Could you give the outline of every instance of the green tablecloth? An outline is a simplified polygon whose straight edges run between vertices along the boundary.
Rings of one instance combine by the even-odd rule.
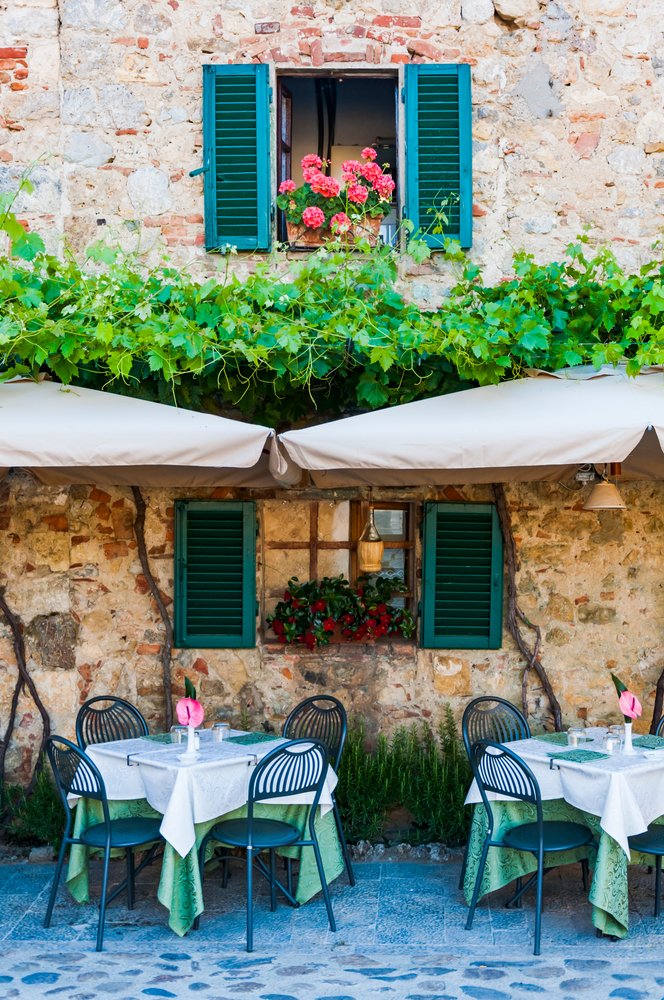
[[[197,851],[205,835],[219,819],[196,824],[196,846],[183,859],[169,843],[165,844],[157,899],[169,910],[169,926],[180,936],[186,935],[196,916],[204,911],[203,897],[198,864]],[[344,863],[332,810],[321,816],[319,809],[316,824],[324,868],[329,885],[344,869]],[[299,859],[300,865],[295,896],[299,903],[304,903],[321,890],[313,848],[279,848],[280,855]],[[67,887],[75,900],[82,903],[89,901],[88,869],[90,849],[79,845],[72,845],[67,876]],[[277,819],[290,823],[302,831],[308,816],[308,807],[300,805],[264,805],[257,803],[254,808],[255,817]],[[136,816],[160,817],[145,799],[108,802],[112,820]],[[76,808],[74,836],[78,836],[89,826],[102,821],[101,805],[95,800],[80,799]],[[246,806],[224,815],[223,820],[246,816]],[[213,853],[214,848],[211,844],[208,852]]]
[[[621,846],[600,828],[600,817],[581,811],[561,799],[543,801],[543,819],[570,821],[587,825],[594,835],[595,844],[572,851],[545,855],[545,867],[576,862],[587,856],[593,873],[589,896],[592,907],[592,923],[602,932],[624,938],[628,932],[628,859]],[[507,885],[518,877],[534,872],[537,866],[535,856],[512,849],[493,847],[489,849],[479,897]],[[464,893],[467,903],[471,900],[487,826],[485,807],[480,804],[475,807],[469,838],[468,860],[464,886]],[[535,806],[520,802],[492,801],[495,824],[494,839],[501,839],[506,831],[515,825],[536,820]],[[631,863],[649,864],[653,861],[649,856],[631,851]],[[664,817],[656,822],[664,822]]]

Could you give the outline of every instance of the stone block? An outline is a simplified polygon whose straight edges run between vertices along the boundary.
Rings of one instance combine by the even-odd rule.
[[[80,132],[72,132],[66,138],[63,151],[64,158],[69,162],[90,167],[98,167],[113,160],[114,156],[112,146],[94,133]]]
[[[122,31],[126,26],[126,17],[123,3],[118,0],[61,0],[61,18],[63,28],[88,32],[100,32],[111,31],[115,33]]]
[[[143,167],[131,173],[127,181],[127,193],[133,208],[141,215],[158,216],[172,209],[173,201],[169,183],[169,179],[166,173],[154,167]]]
[[[78,636],[78,626],[70,614],[55,614],[36,616],[25,630],[26,647],[31,657],[43,668],[49,670],[73,670],[76,663],[76,644]]]
[[[538,0],[493,0],[496,14],[504,21],[521,25],[529,21],[536,20],[540,11]]]
[[[614,172],[618,174],[635,174],[639,173],[644,169],[646,162],[646,155],[643,149],[636,146],[624,145],[615,149],[608,155],[607,160],[609,165]]]
[[[433,677],[434,687],[437,692],[447,697],[457,696],[466,697],[472,695],[471,666],[469,660],[458,657],[441,655],[433,658]]]
[[[479,24],[484,23],[492,18],[495,12],[494,5],[492,0],[462,0],[461,7],[461,15],[463,20],[473,23]]]
[[[536,58],[520,79],[513,91],[514,95],[522,98],[532,116],[537,119],[542,119],[555,116],[562,112],[563,106],[554,91],[554,82],[550,69],[540,58]]]

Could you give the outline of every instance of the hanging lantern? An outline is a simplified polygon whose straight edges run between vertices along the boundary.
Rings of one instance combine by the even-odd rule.
[[[616,482],[617,477],[621,474],[621,463],[611,463],[608,474],[614,478],[614,482],[610,481],[606,473],[606,467],[600,481],[594,485],[583,507],[586,511],[614,510],[612,509],[625,510],[626,506],[619,492]]]
[[[358,567],[360,573],[375,573],[380,572],[382,565],[382,560],[384,549],[384,544],[375,524],[374,507],[369,507],[368,518],[357,545]]]

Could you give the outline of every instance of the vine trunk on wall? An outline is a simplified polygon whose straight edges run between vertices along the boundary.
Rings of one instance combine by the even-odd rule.
[[[134,522],[134,528],[138,549],[138,553],[143,573],[164,625],[165,636],[161,649],[161,657],[164,691],[164,708],[165,725],[168,730],[173,722],[172,699],[172,685],[171,666],[173,643],[173,630],[172,623],[160,591],[152,573],[148,557],[145,536],[145,525],[146,505],[140,488],[132,485],[132,490],[136,511],[136,516]]]
[[[42,723],[42,732],[36,767],[31,777],[27,792],[32,791],[42,760],[46,742],[50,734],[50,718],[37,690],[35,683],[28,670],[22,624],[19,618],[8,605],[4,589],[0,593],[0,609],[10,628],[17,667],[17,677],[11,701],[8,723],[0,745],[0,789],[3,785],[5,778],[6,756],[15,726],[19,699],[22,692],[27,689],[41,717]]]
[[[524,715],[528,715],[528,681],[531,670],[535,671],[547,696],[556,732],[562,730],[562,718],[561,707],[540,658],[541,646],[541,629],[527,617],[519,605],[517,598],[516,574],[519,568],[519,562],[512,527],[510,511],[504,484],[493,484],[493,491],[504,540],[508,581],[507,592],[508,597],[507,620],[507,627],[521,653],[526,661],[522,677],[522,706]],[[534,641],[530,642],[524,628],[534,634]]]

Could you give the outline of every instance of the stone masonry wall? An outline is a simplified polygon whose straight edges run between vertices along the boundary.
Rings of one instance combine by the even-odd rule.
[[[78,248],[98,237],[100,227],[110,227],[131,244],[140,228],[143,247],[158,236],[180,259],[203,258],[202,181],[187,174],[201,163],[201,64],[212,62],[270,62],[280,70],[396,66],[410,62],[466,62],[473,68],[475,257],[486,262],[494,279],[507,270],[513,248],[525,247],[541,258],[554,258],[587,225],[595,239],[612,243],[625,263],[636,266],[660,230],[664,195],[664,0],[415,0],[404,15],[401,0],[314,0],[295,5],[281,0],[188,0],[4,0],[0,5],[0,189],[11,187],[30,164],[36,191],[19,199],[19,209],[32,226],[68,237]],[[426,304],[432,296],[428,283],[415,280],[414,294]],[[445,267],[439,254],[429,271]]]
[[[138,704],[155,730],[162,724],[161,623],[147,593],[133,534],[133,505],[129,490],[78,486],[63,488],[37,486],[27,474],[17,473],[0,482],[0,583],[24,625],[29,665],[51,716],[54,731],[71,737],[77,707],[91,695],[114,692]],[[647,729],[656,680],[664,665],[662,646],[664,534],[662,516],[664,484],[621,484],[628,511],[595,513],[581,511],[582,498],[549,483],[507,487],[521,563],[518,583],[524,612],[543,627],[543,659],[561,701],[565,721],[618,722],[620,717],[608,671],[615,670],[644,701],[644,718],[637,728]],[[277,725],[301,698],[324,690],[339,696],[351,712],[363,717],[371,733],[424,718],[436,724],[449,701],[458,719],[469,697],[495,692],[519,703],[522,661],[507,634],[500,650],[420,650],[414,644],[337,646],[313,653],[281,647],[260,638],[255,650],[176,650],[173,667],[176,694],[181,694],[185,673],[195,679],[210,720],[220,717]],[[171,602],[173,582],[173,501],[178,496],[231,499],[233,490],[147,491],[147,545],[159,586]],[[261,532],[258,544],[258,594],[263,597],[267,578],[264,527],[268,520],[286,538],[296,507],[279,497],[256,501]],[[18,777],[28,772],[39,733],[39,718],[28,700],[22,696],[9,770]],[[0,731],[4,730],[16,672],[7,626],[0,621]],[[436,494],[419,491],[420,498],[488,500],[485,487],[449,488]],[[531,722],[539,726],[547,715],[541,692],[535,684],[530,695]]]

